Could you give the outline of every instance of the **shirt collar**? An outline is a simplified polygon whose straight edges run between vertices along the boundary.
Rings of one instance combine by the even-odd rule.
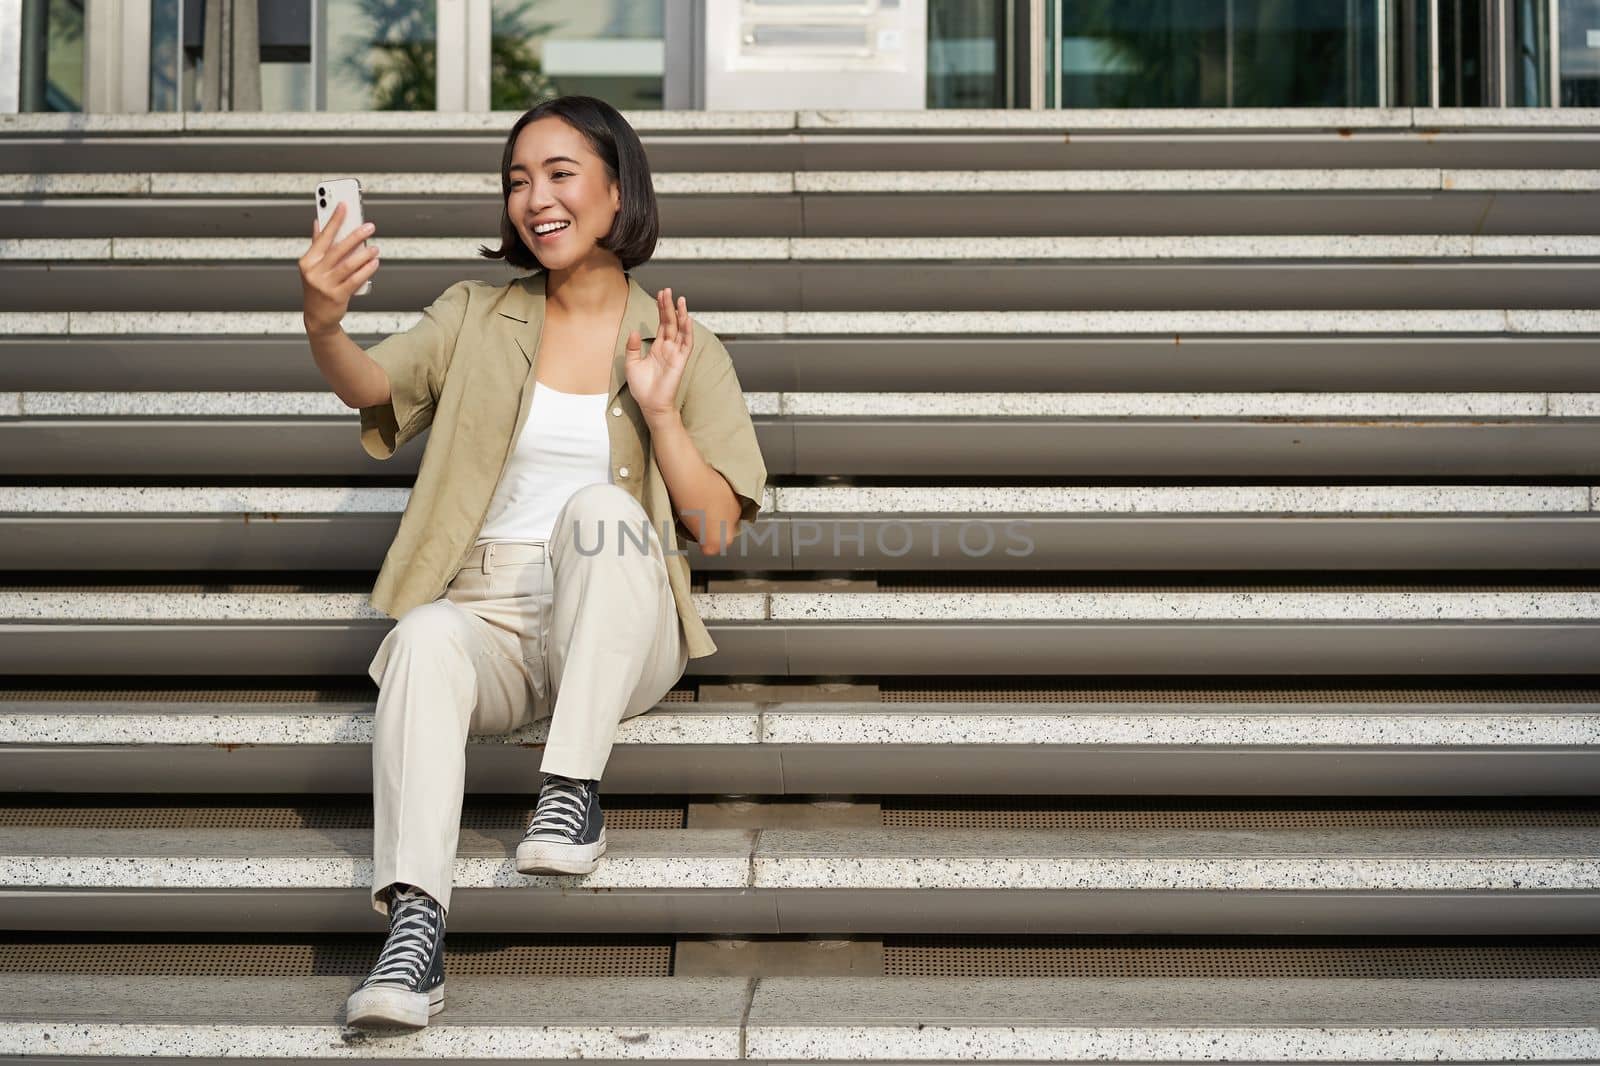
[[[517,331],[516,340],[522,355],[532,367],[544,316],[546,296],[546,271],[539,272],[512,280],[497,310],[497,314],[525,324],[527,329]],[[625,271],[629,286],[629,297],[614,344],[609,398],[614,398],[626,383],[625,363],[628,334],[635,329],[639,331],[642,343],[654,340],[659,326],[660,316],[656,297],[644,289],[631,272]]]

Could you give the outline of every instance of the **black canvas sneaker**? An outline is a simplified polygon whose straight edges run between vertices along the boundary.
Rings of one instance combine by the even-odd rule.
[[[518,872],[529,874],[586,874],[592,872],[606,849],[604,818],[598,795],[598,781],[583,781],[547,773],[541,788],[535,811],[516,855]]]
[[[350,996],[347,1005],[346,1025],[364,1027],[402,1026],[426,1027],[429,1017],[443,1009],[445,912],[432,897],[410,885],[398,884],[389,889],[390,934],[371,973]]]

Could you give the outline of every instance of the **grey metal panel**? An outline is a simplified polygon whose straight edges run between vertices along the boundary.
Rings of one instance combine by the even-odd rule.
[[[1155,193],[1061,192],[1018,193],[978,191],[954,193],[805,194],[806,236],[973,236],[1118,235],[1426,233],[1435,234],[1476,233],[1498,194],[1431,192],[1171,192]],[[1525,227],[1502,232],[1594,233],[1597,197],[1578,194],[1563,200],[1546,200],[1506,214]]]
[[[1238,309],[1242,310],[1471,308],[1600,308],[1600,262],[1446,261],[1436,260],[1254,261],[1199,260],[1181,265],[1111,260],[1096,262],[937,261],[744,264],[689,272],[703,301],[734,310],[738,278],[748,271],[752,282],[790,270],[799,273],[806,298],[801,310],[881,311],[907,309],[972,310]]]
[[[884,794],[1321,796],[1326,795],[1460,796],[1467,795],[1592,795],[1600,773],[1600,751],[1541,748],[1502,749],[1344,748],[1099,746],[1022,744],[999,746],[925,745],[783,745],[784,792],[795,794],[838,792]],[[0,772],[17,760],[0,757]]]
[[[1125,890],[1055,891],[1005,888],[985,890],[783,890],[777,903],[784,932],[1037,934],[1050,933],[1321,935],[1588,935],[1600,932],[1600,892],[1409,892],[1129,891]]]
[[[783,623],[790,673],[797,676],[967,675],[992,676],[1012,674],[1168,676],[1401,674],[1418,676],[1515,674],[1548,675],[1593,673],[1600,656],[1600,625],[1585,623],[1289,623],[1274,625],[1251,623],[1016,623]]]
[[[1177,336],[1141,337],[1042,337],[1025,335],[808,337],[761,338],[723,331],[721,335],[736,363],[742,387],[748,391],[809,391],[992,390],[1311,391],[1436,390],[1445,374],[1452,390],[1600,391],[1600,338],[1581,336],[1327,336],[1306,338]],[[304,338],[96,338],[90,337],[0,338],[0,390],[269,390],[318,391],[328,387],[309,356]],[[359,333],[353,339],[367,347],[383,337]],[[974,350],[982,350],[982,364],[973,365]]]
[[[1600,470],[1600,423],[1582,420],[1506,421],[1396,420],[1289,422],[1272,421],[1098,420],[951,418],[796,418],[787,423],[795,438],[795,466],[784,472],[804,476],[870,475],[1063,477],[1374,476],[1589,476]]]
[[[95,238],[138,236],[161,237],[304,237],[309,245],[307,221],[313,190],[307,189],[303,204],[282,197],[210,196],[71,197],[0,200],[0,231],[14,237]],[[715,194],[689,196],[657,195],[661,232],[675,236],[785,236],[802,234],[800,198],[786,195]],[[377,237],[455,237],[497,234],[501,208],[496,195],[435,194],[425,197],[364,192],[364,217],[378,227]],[[493,176],[499,160],[484,172]]]
[[[52,419],[0,421],[0,474],[40,477],[191,476],[278,477],[321,476],[387,478],[389,483],[408,487],[414,480],[427,443],[425,432],[388,460],[371,459],[360,447],[357,417],[353,411],[343,424],[324,419]],[[788,425],[757,417],[756,432],[769,473],[782,474],[794,465]]]
[[[1433,132],[1403,131],[1204,132],[1190,133],[1072,131],[1032,133],[920,133],[910,136],[806,132],[802,169],[970,169],[980,157],[983,169],[1280,168],[1288,160],[1302,168],[1420,167],[1505,168],[1510,158],[1521,168],[1593,168],[1600,136],[1587,130]]]
[[[1157,515],[1093,517],[1027,513],[1000,517],[895,515],[764,516],[723,555],[705,555],[692,541],[683,547],[694,572],[813,569],[885,571],[947,567],[969,572],[1000,569],[1193,570],[1317,569],[1338,570],[1563,569],[1600,568],[1600,513],[1378,517]],[[399,514],[0,515],[0,569],[22,571],[75,570],[255,571],[378,570],[399,524]]]
[[[662,232],[677,236],[1030,236],[1084,234],[1406,234],[1584,234],[1598,231],[1598,193],[1401,191],[1173,192],[924,193],[657,194]],[[280,196],[151,196],[0,198],[0,231],[16,237],[99,238],[119,236],[304,237],[306,206]],[[496,197],[446,193],[428,196],[365,194],[365,215],[387,236],[449,237],[496,233],[501,209]]]
[[[607,794],[731,794],[782,795],[853,794],[1332,796],[1589,796],[1600,777],[1600,750],[1544,748],[1327,748],[1014,745],[617,745],[612,750],[605,776]],[[7,791],[41,793],[113,792],[140,794],[195,792],[227,794],[370,793],[371,753],[369,745],[282,745],[184,746],[142,745],[76,747],[0,746],[0,780]],[[470,795],[523,792],[536,777],[539,750],[468,744],[466,790]]]
[[[1329,336],[1302,338],[1175,335],[1136,338],[1019,336],[816,338],[798,336],[781,339],[725,337],[745,388],[778,391],[1024,390],[1291,391],[1437,390],[1444,374],[1453,390],[1600,390],[1600,337],[1457,336],[1415,334],[1396,337]]]
[[[688,676],[759,674],[776,676],[997,675],[1005,674],[1166,676],[1404,674],[1408,675],[1589,674],[1600,659],[1600,624],[1581,621],[1542,623],[1104,623],[955,621],[944,623],[858,623],[708,622],[717,653],[688,661]],[[391,622],[255,624],[125,623],[8,624],[0,627],[0,672],[21,675],[80,675],[353,676],[362,674]]]
[[[701,306],[730,311],[802,310],[883,311],[901,310],[1238,309],[1600,308],[1600,262],[1496,260],[1315,260],[1295,261],[1201,260],[1179,265],[1146,261],[1024,262],[734,260],[720,257],[713,260],[683,260],[639,270],[639,282],[649,290],[669,276],[675,290],[695,293]],[[303,297],[292,263],[55,262],[0,261],[0,283],[11,305],[37,311],[175,309],[199,311],[300,310]],[[465,274],[501,284],[518,275],[512,270],[486,260],[476,263],[402,261],[387,264],[364,309],[415,311]]]
[[[23,624],[0,625],[0,674],[98,676],[103,675],[320,676],[363,674],[393,621],[264,624],[250,623],[193,624],[189,623]],[[722,623],[710,625],[717,652],[687,661],[687,675],[768,674],[786,673],[782,629]]]
[[[1070,477],[1379,476],[1476,477],[1588,477],[1600,472],[1600,420],[1477,421],[1429,420],[1324,421],[999,418],[781,418],[759,415],[753,419],[769,476]],[[425,446],[419,439],[385,462],[369,458],[359,447],[353,414],[344,425],[323,419],[24,419],[0,422],[0,474],[39,477],[195,476],[270,477],[339,476],[386,477],[403,486],[414,480]]]
[[[0,889],[0,903],[9,913],[8,928],[15,930],[167,931],[260,933],[288,931],[338,933],[383,929],[383,921],[371,907],[368,889],[304,889],[279,887],[259,890],[137,890],[93,889],[30,890]],[[558,888],[458,888],[452,891],[449,932],[628,933],[644,934],[707,933],[777,934],[776,902],[769,894],[737,889],[666,890],[584,889],[575,877],[572,885]]]
[[[366,794],[371,791],[371,745],[230,745],[190,746],[142,745],[82,747],[0,746],[0,780],[7,791],[49,793],[102,792],[152,793],[193,792],[280,794],[302,792]],[[683,794],[709,792],[781,794],[780,751],[759,745],[619,745],[614,746],[606,767],[606,793]],[[518,746],[471,744],[467,748],[466,792],[477,794],[524,792],[537,783],[542,745]]]
[[[1543,517],[1284,517],[1267,514],[1238,517],[1181,516],[1103,517],[1024,514],[1004,517],[970,516],[940,517],[865,515],[860,517],[814,518],[795,516],[773,519],[786,527],[795,569],[950,570],[1076,569],[1087,570],[1420,569],[1508,569],[1600,566],[1600,514]],[[771,568],[767,552],[743,549],[738,541],[718,562]],[[860,544],[843,537],[860,533]]]
[[[1584,129],[1461,131],[1318,131],[1084,132],[1067,129],[1042,132],[975,131],[826,133],[822,132],[641,134],[653,171],[932,169],[969,169],[980,155],[984,169],[1219,168],[1279,168],[1290,158],[1296,167],[1506,167],[1508,158],[1519,168],[1593,168],[1600,134]],[[227,171],[476,171],[498,173],[504,135],[342,134],[136,136],[94,135],[0,137],[0,169],[6,172]]]
[[[0,137],[0,172],[93,173],[134,171],[237,172],[476,172],[498,174],[505,140],[514,119],[508,118],[504,131],[483,135],[397,134],[336,134],[135,136],[97,135]],[[649,132],[640,135],[653,171],[762,171],[803,169],[804,147],[798,135],[788,133],[663,135]]]
[[[451,932],[719,933],[738,934],[1050,933],[1320,935],[1589,935],[1600,933],[1600,892],[1388,892],[1125,890],[916,889],[584,890],[580,883],[559,888],[458,888],[452,896]],[[159,889],[141,890],[71,889],[0,890],[9,928],[20,930],[296,932],[340,933],[381,927],[364,889],[268,889],[256,890]]]

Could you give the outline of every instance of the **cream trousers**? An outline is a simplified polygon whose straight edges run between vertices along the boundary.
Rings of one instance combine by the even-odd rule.
[[[464,792],[466,739],[470,733],[507,734],[537,719],[551,719],[539,771],[581,779],[601,778],[620,721],[649,710],[683,677],[688,651],[669,582],[660,539],[641,505],[616,484],[596,483],[576,491],[563,506],[549,541],[504,542],[477,547],[438,599],[405,612],[382,642],[367,672],[379,686],[373,747],[374,861],[372,905],[387,915],[382,890],[395,881],[415,885],[449,908]],[[530,766],[530,793],[538,791]]]

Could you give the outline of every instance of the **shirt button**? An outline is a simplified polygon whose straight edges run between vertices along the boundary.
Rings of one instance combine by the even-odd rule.
[[[618,468],[618,475],[625,478],[629,476],[629,467],[625,465]]]
[[[619,404],[611,409],[611,414],[614,416],[620,416],[622,413],[622,409]]]

